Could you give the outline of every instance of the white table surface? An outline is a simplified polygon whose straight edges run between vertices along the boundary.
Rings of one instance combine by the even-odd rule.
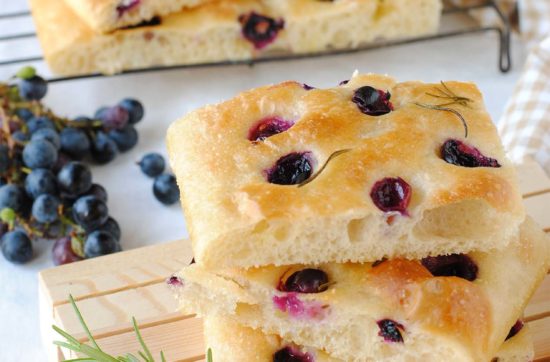
[[[179,206],[165,207],[155,200],[152,193],[152,181],[141,174],[134,162],[147,152],[156,151],[166,154],[164,141],[166,129],[172,121],[194,108],[226,99],[243,90],[262,85],[292,79],[318,87],[328,87],[348,78],[354,70],[391,74],[400,80],[416,80],[435,81],[452,79],[476,81],[485,95],[487,106],[494,120],[498,119],[520,73],[525,57],[524,50],[516,39],[513,44],[514,69],[504,76],[497,69],[497,42],[494,34],[468,36],[389,48],[349,55],[248,66],[233,66],[159,72],[52,84],[44,102],[59,114],[71,116],[93,113],[99,106],[113,104],[124,97],[131,96],[142,100],[146,108],[146,119],[139,124],[140,142],[134,150],[120,156],[110,165],[93,168],[94,180],[106,186],[109,193],[109,207],[112,215],[120,222],[123,234],[122,243],[124,250],[186,237],[187,232]],[[51,266],[50,243],[43,242],[35,245],[36,257],[31,263],[21,266],[11,265],[0,256],[0,361],[44,361],[45,357],[39,334],[37,298],[37,271]],[[27,8],[23,0],[0,0],[0,14]],[[0,21],[0,34],[33,27],[26,22],[18,22],[17,26],[2,27]],[[21,45],[16,51],[36,54],[37,44],[33,41]],[[14,55],[14,46],[0,46],[0,60]],[[0,79],[6,79],[17,67],[0,67]]]

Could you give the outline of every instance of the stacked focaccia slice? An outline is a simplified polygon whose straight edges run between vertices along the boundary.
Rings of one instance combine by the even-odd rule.
[[[339,0],[331,1],[309,0],[227,0],[210,1],[200,0],[126,0],[122,1],[104,0],[31,0],[32,11],[45,57],[54,72],[67,75],[97,72],[112,73],[138,68],[254,59],[266,53],[302,54],[333,49],[349,49],[379,39],[394,39],[432,34],[437,31],[441,12],[441,0]],[[182,10],[163,15],[177,8]],[[100,32],[111,29],[108,33]]]
[[[504,343],[549,265],[550,245],[545,235],[525,216],[513,167],[505,157],[495,129],[484,108],[481,95],[473,84],[454,82],[427,84],[417,82],[397,83],[388,76],[357,75],[331,89],[316,89],[293,81],[246,92],[227,102],[197,110],[171,126],[168,135],[170,158],[179,183],[197,264],[185,269],[170,279],[179,297],[182,311],[215,318],[211,325],[220,327],[219,318],[236,325],[237,333],[251,327],[260,342],[240,347],[224,339],[225,331],[218,333],[212,348],[249,350],[261,362],[271,346],[262,341],[275,339],[292,349],[312,348],[296,360],[391,361],[487,361],[506,350],[512,355],[529,353]],[[289,361],[273,354],[271,361]],[[217,360],[232,360],[223,353]]]
[[[263,362],[267,361],[282,362],[292,361],[319,362],[344,362],[343,360],[332,357],[322,351],[312,348],[300,347],[275,335],[265,335],[260,330],[256,330],[237,324],[233,320],[217,316],[207,316],[204,322],[204,330],[206,343],[212,351],[212,356],[222,356],[215,360],[227,362]],[[529,336],[528,327],[524,326],[521,330],[507,338],[491,361],[502,362],[525,362],[533,360],[533,344]]]
[[[488,361],[495,355],[518,319],[536,287],[546,273],[549,244],[544,234],[529,220],[522,226],[521,239],[503,251],[432,257],[417,261],[396,259],[370,264],[340,264],[298,265],[249,269],[209,271],[196,265],[185,269],[177,275],[183,285],[177,288],[181,307],[187,313],[195,312],[200,315],[224,317],[245,326],[278,336],[299,346],[305,346],[324,351],[333,357],[345,361],[416,360],[421,361]]]

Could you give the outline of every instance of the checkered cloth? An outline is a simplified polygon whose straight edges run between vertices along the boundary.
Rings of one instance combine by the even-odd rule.
[[[521,32],[531,50],[526,63],[521,77],[499,123],[499,129],[503,142],[513,161],[520,162],[526,158],[533,158],[541,164],[550,175],[550,0],[519,0],[519,6],[520,26]]]

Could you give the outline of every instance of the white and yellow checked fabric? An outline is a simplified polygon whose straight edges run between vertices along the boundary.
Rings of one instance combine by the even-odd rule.
[[[522,34],[531,50],[524,68],[523,73],[518,83],[499,123],[499,130],[506,148],[512,160],[519,162],[526,158],[532,157],[542,165],[550,175],[550,0],[519,0],[520,27]]]

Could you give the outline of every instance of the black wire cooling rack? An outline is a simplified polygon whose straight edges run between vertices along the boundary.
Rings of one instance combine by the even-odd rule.
[[[501,72],[506,73],[511,69],[511,52],[510,45],[511,27],[510,22],[493,0],[470,6],[457,6],[446,0],[444,8],[441,28],[437,34],[419,37],[388,41],[379,41],[353,49],[339,50],[333,50],[315,53],[303,54],[271,54],[251,60],[241,61],[225,61],[208,63],[168,66],[159,66],[125,71],[114,75],[149,72],[173,69],[184,69],[242,64],[252,65],[256,63],[279,61],[353,53],[391,46],[455,37],[479,33],[498,33],[498,66]],[[14,58],[6,59],[0,59],[0,67],[22,64],[31,64],[44,61],[43,55],[25,56],[19,57],[15,54]],[[491,11],[499,24],[488,26],[481,25],[471,14],[482,9]],[[36,38],[36,33],[31,31],[17,33],[0,36],[0,46],[8,42],[15,42]],[[29,18],[30,21],[31,14],[28,10],[27,11],[0,14],[0,23]],[[65,77],[49,77],[48,82],[58,82],[79,79],[101,77],[106,76],[100,73]]]

